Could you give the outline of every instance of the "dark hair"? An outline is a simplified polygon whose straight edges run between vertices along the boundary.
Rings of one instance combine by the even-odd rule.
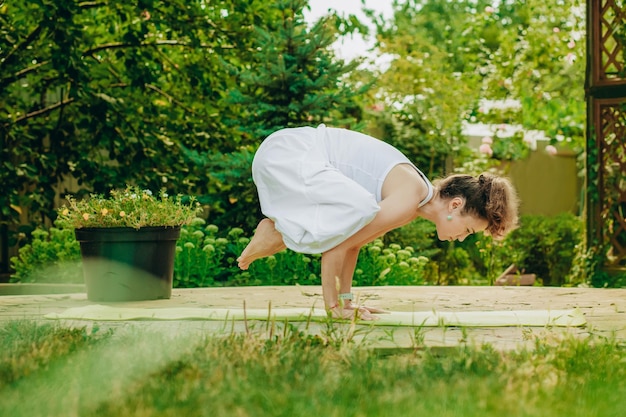
[[[454,174],[436,182],[440,197],[444,199],[451,199],[455,197],[460,197],[464,199],[465,203],[461,213],[475,216],[489,222],[485,231],[498,240],[503,237],[517,226],[519,200],[513,187],[508,179],[485,173],[475,177],[470,175]]]

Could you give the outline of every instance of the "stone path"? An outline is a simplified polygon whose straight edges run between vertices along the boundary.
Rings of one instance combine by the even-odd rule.
[[[367,324],[354,326],[343,324],[331,329],[329,323],[295,323],[299,329],[326,337],[353,338],[377,348],[413,348],[423,346],[453,346],[463,343],[489,343],[500,349],[511,349],[534,344],[537,337],[556,342],[564,336],[615,338],[626,344],[626,289],[556,288],[532,287],[450,287],[398,286],[394,287],[362,287],[353,289],[359,300],[367,305],[395,311],[476,311],[569,309],[578,307],[584,314],[588,325],[578,328],[526,328],[522,327],[448,328],[432,327],[426,328],[371,326]],[[159,308],[186,307],[234,307],[261,308],[322,307],[321,286],[275,286],[271,287],[257,287],[174,289],[171,299],[150,301],[115,303],[96,303],[127,307]],[[233,332],[256,331],[268,336],[280,330],[283,323],[275,323],[270,326],[266,322],[247,323],[239,322],[231,323],[187,320],[170,322],[160,321],[93,322],[72,320],[60,322],[64,325],[105,328],[138,326],[142,328],[164,330],[170,332],[197,332],[201,334],[223,334]],[[71,294],[7,295],[0,296],[0,320],[32,320],[54,322],[43,317],[49,312],[64,312],[68,308],[96,304],[88,300],[85,293]]]

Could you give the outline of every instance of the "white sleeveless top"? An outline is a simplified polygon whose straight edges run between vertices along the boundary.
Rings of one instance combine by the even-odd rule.
[[[399,164],[404,163],[412,165],[424,180],[428,189],[428,194],[418,207],[422,207],[433,197],[433,186],[427,178],[407,157],[394,147],[383,141],[361,133],[338,128],[330,128],[320,125],[317,129],[323,138],[330,164],[338,169],[345,175],[354,180],[373,194],[378,202],[382,201],[381,193],[384,180],[393,167]]]

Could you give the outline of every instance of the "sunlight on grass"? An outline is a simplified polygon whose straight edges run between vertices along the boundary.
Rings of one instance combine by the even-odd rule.
[[[57,325],[39,325],[28,322],[9,322],[0,326],[0,410],[7,416],[280,416],[497,416],[553,416],[618,417],[626,407],[626,348],[611,340],[537,338],[532,349],[502,352],[488,345],[437,349],[419,347],[409,350],[376,350],[351,342],[355,330],[348,325],[342,330],[333,329],[331,322],[322,336],[308,336],[288,326],[250,328],[247,333],[214,337],[140,330],[136,325],[106,331],[63,328]]]

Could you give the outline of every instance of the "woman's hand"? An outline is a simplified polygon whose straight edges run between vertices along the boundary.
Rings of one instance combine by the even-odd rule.
[[[369,313],[374,314],[389,314],[389,311],[384,310],[382,309],[371,307],[362,306],[358,306],[359,309],[363,309],[368,311]],[[344,303],[344,309],[353,309],[355,308],[351,301],[352,300],[345,300]]]
[[[346,301],[343,306],[339,305],[334,306],[329,310],[334,318],[351,320],[356,317],[356,319],[367,321],[374,321],[380,319],[374,314],[389,313],[386,311],[381,309],[369,307],[360,306],[356,307],[352,305],[349,301]]]

